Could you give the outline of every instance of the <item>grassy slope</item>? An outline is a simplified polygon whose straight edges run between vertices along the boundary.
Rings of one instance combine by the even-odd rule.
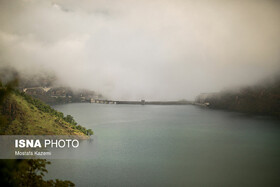
[[[4,134],[16,135],[74,135],[87,136],[79,130],[71,128],[71,124],[60,118],[52,114],[40,111],[37,107],[30,103],[29,103],[20,95],[12,93],[7,99],[7,103],[12,104],[16,107],[15,111],[16,114],[13,120],[10,120],[8,128],[5,130]]]

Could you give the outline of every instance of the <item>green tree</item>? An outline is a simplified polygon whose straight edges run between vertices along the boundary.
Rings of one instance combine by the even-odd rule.
[[[64,181],[56,179],[55,181],[53,180],[44,180],[43,178],[45,174],[46,173],[47,173],[46,165],[51,163],[50,162],[43,159],[32,159],[28,160],[1,160],[0,163],[0,174],[1,186],[26,186],[35,187],[39,186],[46,187],[48,186],[53,187],[64,187],[75,186],[73,185],[75,184],[70,181]]]
[[[88,129],[87,131],[87,135],[90,136],[94,134],[92,130],[93,129]]]

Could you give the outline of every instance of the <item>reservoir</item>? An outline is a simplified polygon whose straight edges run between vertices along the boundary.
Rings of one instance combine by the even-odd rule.
[[[280,186],[280,124],[278,120],[257,116],[248,116],[238,113],[214,110],[191,105],[173,106],[149,105],[114,105],[77,103],[53,106],[57,110],[73,116],[78,123],[93,130],[98,139],[98,154],[91,159],[51,160],[52,164],[47,167],[49,172],[45,178],[50,179],[57,179],[70,180],[78,186],[255,186]]]

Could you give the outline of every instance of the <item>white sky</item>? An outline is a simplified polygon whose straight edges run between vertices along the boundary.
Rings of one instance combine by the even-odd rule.
[[[32,0],[0,0],[0,66],[12,66],[23,72],[30,73],[39,72],[43,70],[55,72],[61,82],[74,87],[93,89],[112,99],[131,99],[164,100],[193,99],[198,93],[218,91],[222,89],[256,83],[260,80],[280,70],[280,1],[274,0],[245,0],[241,1],[231,0],[137,0],[60,0],[56,1]]]

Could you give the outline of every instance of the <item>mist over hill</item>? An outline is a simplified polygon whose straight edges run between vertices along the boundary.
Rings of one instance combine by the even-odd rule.
[[[57,104],[77,102],[90,102],[91,99],[105,99],[100,93],[90,90],[86,89],[81,89],[73,88],[67,85],[63,85],[58,79],[57,81],[57,76],[53,73],[45,71],[41,72],[36,72],[32,74],[26,74],[23,72],[18,72],[15,68],[6,68],[0,69],[0,79],[4,84],[14,79],[18,80],[17,89],[44,102],[48,104]]]
[[[272,78],[266,79],[261,82],[257,84],[244,87],[237,89],[225,90],[220,92],[212,93],[204,93],[197,96],[196,102],[203,104],[207,104],[210,108],[217,109],[221,109],[234,111],[241,112],[249,114],[262,115],[266,115],[275,116],[280,118],[280,76],[278,75]]]

